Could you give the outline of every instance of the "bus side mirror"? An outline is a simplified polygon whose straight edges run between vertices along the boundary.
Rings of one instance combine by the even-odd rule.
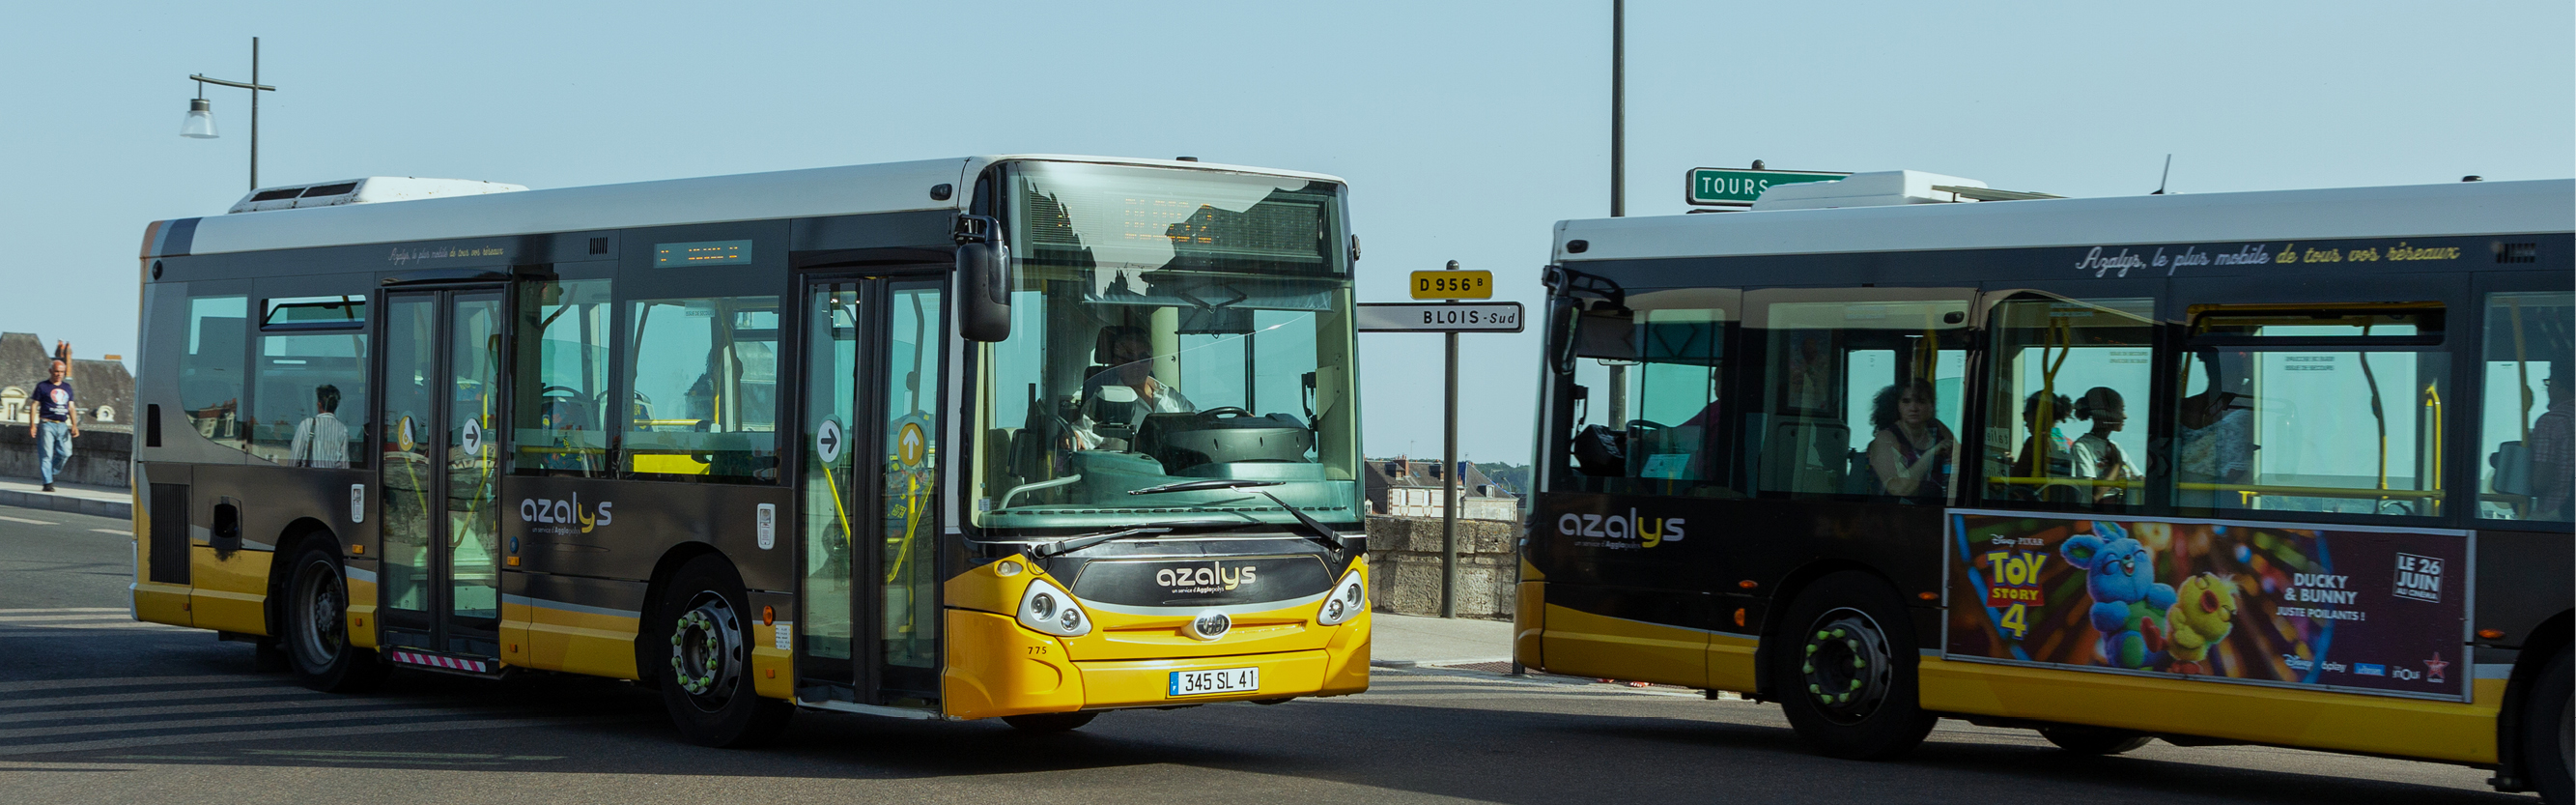
[[[1010,288],[1007,247],[1000,242],[991,218],[980,216],[961,216],[957,236],[955,297],[958,332],[964,339],[981,342],[997,342],[1007,339],[1011,329]]]
[[[1570,374],[1573,370],[1576,343],[1575,328],[1580,316],[1578,304],[1574,299],[1563,297],[1551,297],[1546,322],[1548,364],[1551,371],[1562,374]]]

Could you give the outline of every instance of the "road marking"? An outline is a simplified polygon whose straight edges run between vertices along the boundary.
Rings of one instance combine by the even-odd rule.
[[[0,740],[44,736],[74,736],[88,734],[148,731],[213,727],[239,727],[273,725],[288,726],[371,719],[429,717],[478,717],[494,711],[447,708],[431,708],[388,713],[382,709],[369,709],[329,713],[306,713],[287,716],[272,714],[206,718],[159,720],[80,725],[60,725],[26,728],[0,729]],[[12,754],[19,747],[0,747],[0,754]]]
[[[40,525],[58,525],[59,523],[52,521],[46,521],[12,516],[0,515],[0,521],[6,521],[29,524]]]
[[[36,744],[0,747],[0,756],[37,754],[230,741],[273,740],[392,733],[418,733],[455,730],[548,727],[619,721],[641,721],[656,717],[638,715],[564,718],[533,718],[415,722],[366,726],[265,730],[242,730]]]
[[[124,607],[100,607],[94,608],[62,607],[60,608],[0,608],[0,615],[32,613],[94,613],[105,612],[124,613],[130,611]]]
[[[113,612],[99,613],[28,615],[0,615],[0,623],[19,623],[39,621],[96,620],[108,619],[130,620],[122,609]]]
[[[376,700],[333,697],[290,701],[267,701],[98,709],[81,709],[74,711],[43,710],[17,713],[0,713],[0,724],[37,721],[76,720],[218,713],[307,709],[338,707],[368,707],[380,710],[415,710],[429,705],[406,703],[386,703]]]
[[[565,756],[520,755],[506,755],[479,753],[398,752],[390,751],[328,750],[273,749],[244,749],[243,753],[264,755],[378,759],[405,758],[458,760],[561,760]]]
[[[92,532],[122,536],[132,536],[133,532],[129,530],[98,528],[88,529]]]
[[[330,695],[295,687],[271,685],[257,687],[224,689],[182,689],[136,693],[41,697],[22,697],[0,700],[0,710],[67,705],[109,704],[114,703],[249,697],[258,696],[280,696],[292,699],[324,698]]]

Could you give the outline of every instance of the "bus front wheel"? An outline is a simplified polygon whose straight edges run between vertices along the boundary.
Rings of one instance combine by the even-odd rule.
[[[1897,594],[1876,578],[1853,571],[1820,578],[1799,595],[1781,622],[1786,629],[1770,652],[1774,692],[1797,735],[1822,754],[1838,758],[1871,760],[1895,757],[1912,749],[1926,737],[1936,719],[1920,708],[1916,675],[1917,646],[1909,616]]]
[[[2576,677],[2571,675],[2571,650],[2563,646],[2536,677],[2526,697],[2521,719],[2522,733],[2519,740],[2523,761],[2523,772],[2530,781],[2529,788],[2540,793],[2543,801],[2552,805],[2568,805],[2576,780],[2571,774],[2571,767],[2576,767],[2576,697]]]
[[[743,747],[765,743],[783,730],[793,712],[791,703],[757,696],[750,661],[750,629],[745,588],[730,564],[713,555],[691,559],[672,578],[659,608],[662,626],[669,645],[669,660],[655,669],[666,708],[685,739],[702,746]]]
[[[283,636],[277,640],[285,663],[300,683],[309,688],[327,692],[358,692],[372,687],[384,677],[387,669],[375,659],[374,652],[352,646],[348,638],[348,598],[336,539],[310,539],[294,555],[284,610]]]

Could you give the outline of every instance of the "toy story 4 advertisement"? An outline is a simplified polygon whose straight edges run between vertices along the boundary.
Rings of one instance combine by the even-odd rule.
[[[2087,668],[2449,698],[2465,696],[2468,666],[2464,661],[2469,541],[2465,532],[2407,531],[2253,523],[2221,523],[1953,512],[1949,524],[1950,558],[1947,657]]]

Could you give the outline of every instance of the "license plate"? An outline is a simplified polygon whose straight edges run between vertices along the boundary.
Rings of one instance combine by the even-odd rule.
[[[1259,689],[1259,668],[1222,669],[1171,672],[1169,676],[1169,697],[1251,692]]]

